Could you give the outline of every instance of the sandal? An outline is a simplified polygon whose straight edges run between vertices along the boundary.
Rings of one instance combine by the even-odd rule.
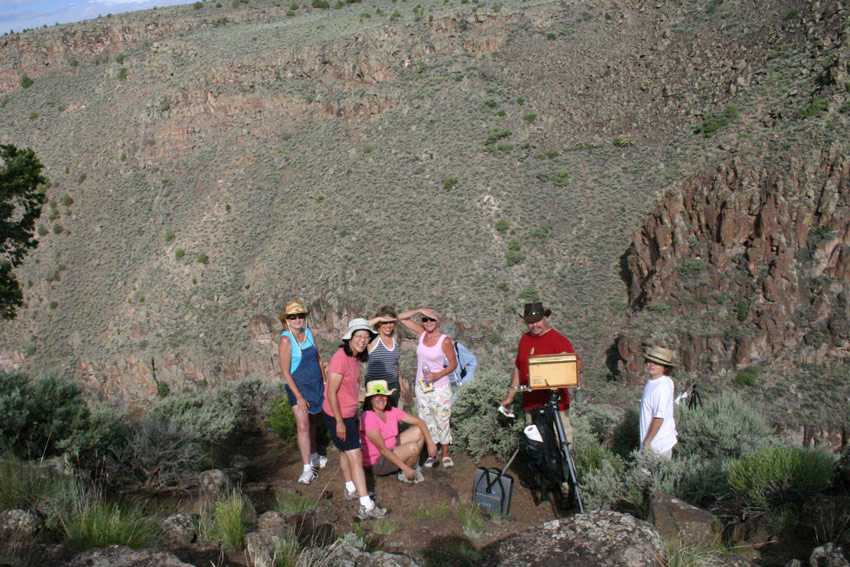
[[[446,456],[442,458],[441,463],[444,468],[449,468],[454,466],[453,460],[450,456]]]
[[[428,457],[422,466],[426,468],[431,468],[435,465],[436,461],[437,460],[431,457]]]

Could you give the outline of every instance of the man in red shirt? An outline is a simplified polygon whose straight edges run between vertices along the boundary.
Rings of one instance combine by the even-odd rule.
[[[542,302],[525,303],[523,318],[529,331],[521,336],[511,380],[511,388],[529,384],[529,356],[536,355],[565,354],[576,354],[570,340],[556,330],[548,326],[548,317],[551,313],[551,309],[544,309]],[[531,410],[548,402],[552,393],[548,390],[523,391],[522,407],[526,412],[526,423],[531,424]],[[568,443],[572,444],[572,429],[568,415],[570,400],[569,393],[566,388],[559,389],[559,411]],[[516,395],[516,389],[510,389],[507,395],[500,404],[508,411]],[[577,363],[579,374],[585,370],[579,357]]]

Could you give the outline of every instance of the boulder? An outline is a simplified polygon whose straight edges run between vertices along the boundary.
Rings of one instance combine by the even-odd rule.
[[[660,564],[665,552],[664,542],[657,532],[647,523],[629,515],[610,511],[595,511],[588,513],[551,521],[499,542],[485,550],[486,554],[480,565],[490,567],[526,566],[531,567],[542,567],[566,565],[573,567],[647,567]]]
[[[246,553],[250,564],[254,567],[274,567],[276,563],[276,553],[282,542],[295,539],[294,529],[285,523],[284,519],[279,513],[271,511],[263,514],[257,520],[257,531],[247,534],[245,538]]]
[[[810,557],[809,562],[810,567],[850,567],[850,563],[846,558],[841,547],[835,545],[830,542],[825,545],[814,549]]]
[[[199,476],[199,481],[202,488],[206,495],[215,497],[224,494],[228,491],[233,489],[234,485],[230,478],[224,471],[217,469],[203,471]]]
[[[63,567],[194,567],[190,564],[185,563],[169,552],[150,550],[134,550],[124,546],[114,545],[104,549],[94,549],[83,552],[74,556],[63,565]]]
[[[419,567],[418,563],[406,555],[394,554],[381,551],[367,552],[352,545],[338,545],[327,548],[312,548],[303,552],[310,555],[305,564],[312,565],[321,565],[329,567]]]
[[[0,539],[12,537],[13,536],[19,539],[31,539],[43,528],[44,524],[43,518],[39,514],[29,511],[15,509],[0,511]]]
[[[163,538],[168,544],[176,546],[183,546],[188,545],[196,541],[198,535],[199,519],[198,515],[182,513],[167,516],[162,520],[161,525],[163,534]]]
[[[722,529],[719,520],[711,513],[700,509],[681,500],[659,492],[654,492],[650,498],[649,521],[663,538],[669,541],[682,541],[699,545],[712,546],[720,541]]]

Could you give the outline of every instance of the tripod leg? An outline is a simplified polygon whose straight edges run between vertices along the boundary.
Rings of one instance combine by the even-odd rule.
[[[553,411],[553,417],[556,426],[556,430],[559,440],[562,452],[568,466],[569,480],[579,507],[580,513],[584,513],[575,467],[570,455],[566,436],[561,417],[557,411]]]

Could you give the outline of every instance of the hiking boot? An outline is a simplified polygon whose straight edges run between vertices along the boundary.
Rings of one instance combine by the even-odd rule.
[[[327,457],[319,454],[316,458],[311,460],[312,467],[317,470],[323,468],[327,465],[328,461]]]
[[[425,478],[421,468],[417,467],[418,468],[414,469],[415,475],[413,481],[416,484],[420,483],[425,481]]]
[[[344,489],[344,498],[347,502],[348,501],[358,500],[359,498],[358,494],[356,490],[352,491],[348,491],[347,489]]]
[[[298,481],[299,484],[309,485],[312,481],[318,477],[318,474],[315,469],[311,468],[311,469],[303,471],[301,475],[299,476]]]
[[[361,520],[372,519],[379,519],[384,518],[387,514],[387,509],[379,506],[375,503],[372,508],[367,510],[363,505],[360,505],[357,515]]]

